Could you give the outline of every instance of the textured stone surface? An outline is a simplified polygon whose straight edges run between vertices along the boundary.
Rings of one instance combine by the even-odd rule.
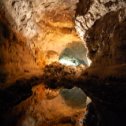
[[[76,85],[82,88],[92,100],[94,108],[96,109],[97,115],[97,119],[98,117],[97,123],[93,124],[99,126],[119,126],[117,125],[125,126],[125,121],[124,117],[126,112],[126,101],[124,97],[126,97],[125,88],[126,88],[125,81],[126,74],[125,69],[126,63],[125,54],[126,30],[125,32],[126,16],[126,0],[106,0],[102,1],[94,0],[90,1],[90,0],[84,2],[80,0],[80,2],[78,5],[76,16],[77,16],[76,21],[76,28],[80,36],[85,42],[88,48],[89,54],[88,54],[92,61],[92,65],[77,78],[75,73],[75,76],[71,75],[71,77],[66,77],[64,82],[61,75],[61,78],[55,81],[55,87],[59,87],[63,85],[68,88]],[[92,125],[91,121],[88,125]],[[57,69],[53,68],[54,72]],[[54,81],[52,76],[51,80]]]
[[[15,0],[9,0],[3,1],[5,0],[1,1],[3,2],[8,13],[12,18],[15,24],[14,23],[14,28],[16,24],[16,29],[23,32],[24,35],[31,38],[32,37],[36,35],[36,34],[40,34],[39,31],[40,33],[39,29],[40,29],[37,25],[38,22],[42,21],[46,23],[51,23],[55,25],[60,24],[60,23],[65,27],[67,27],[67,23],[68,21],[69,25],[68,27],[72,27],[72,22],[71,24],[72,16],[74,16],[75,11],[76,7],[77,0],[66,1],[64,0],[43,0],[45,1],[38,0],[32,1],[34,0],[25,0],[21,1]],[[61,12],[63,12],[63,17],[61,14]],[[61,6],[62,4],[62,8]],[[62,18],[62,21],[61,19]]]
[[[77,13],[76,22],[75,20],[76,24],[76,28],[79,34],[82,39],[85,39],[85,35],[86,31],[92,27],[95,23],[99,19],[108,13],[113,11],[117,11],[121,9],[126,7],[126,3],[125,0],[80,0],[80,3],[78,4]],[[119,16],[121,21],[121,19],[122,17]]]
[[[46,53],[48,53],[48,51],[55,51],[59,55],[66,45],[67,44],[74,41],[80,41],[75,32],[74,25],[75,12],[77,0],[72,0],[68,1],[64,0],[43,0],[45,1],[37,0],[25,0],[21,1],[15,0],[5,0],[7,1],[2,0],[0,3],[2,3],[2,7],[6,12],[5,14],[9,21],[12,27],[13,28],[19,32],[21,32],[27,39],[27,44],[28,46],[31,50],[33,54],[36,59],[37,64],[41,66],[46,62]]]
[[[86,96],[82,92],[84,100],[79,102],[82,98],[74,100],[70,100],[73,95],[68,96],[69,99],[66,100],[63,95],[53,96],[50,90],[46,89],[41,90],[41,86],[36,89],[32,92],[31,90],[32,86],[42,82],[42,69],[43,65],[48,64],[54,61],[58,61],[59,56],[62,51],[68,43],[72,43],[77,42],[82,44],[74,29],[75,6],[77,1],[71,0],[72,1],[62,0],[43,0],[21,0],[23,1],[15,0],[1,0],[0,3],[0,36],[0,57],[0,112],[1,110],[0,118],[0,122],[2,126],[7,125],[29,126],[30,125],[37,126],[44,125],[50,125],[54,124],[55,126],[64,125],[78,125],[82,124],[83,115],[84,111]],[[80,94],[80,90],[74,94],[76,95]],[[64,91],[67,93],[68,91]]]
[[[19,34],[12,29],[11,29],[7,20],[4,15],[0,13],[0,87],[5,87],[9,85],[11,83],[17,79],[21,78],[22,76],[34,74],[34,72],[37,74],[36,72],[39,71],[38,68],[37,64],[36,64],[33,56],[29,50],[29,49],[26,45],[25,40],[26,42],[26,38],[25,38],[20,34]]]
[[[125,121],[124,117],[126,112],[126,101],[124,97],[126,97],[125,89],[126,87],[125,82],[126,82],[125,78],[126,76],[125,68],[126,64],[125,53],[126,30],[125,32],[126,16],[126,1],[124,0],[120,1],[116,0],[112,1],[112,0],[99,1],[95,0],[90,1],[90,0],[84,2],[80,0],[80,2],[78,5],[76,16],[77,16],[76,21],[76,28],[80,36],[85,42],[88,48],[89,54],[90,59],[91,58],[92,62],[91,66],[78,77],[74,73],[74,76],[71,72],[71,76],[66,76],[64,82],[61,74],[63,73],[64,69],[61,71],[59,71],[60,78],[56,79],[56,76],[50,75],[53,78],[49,78],[47,83],[50,87],[50,81],[54,80],[55,84],[53,87],[59,87],[64,85],[64,87],[69,88],[76,85],[82,88],[92,100],[94,108],[96,109],[97,115],[97,123],[93,124],[99,126],[119,126],[117,125],[125,126]],[[57,69],[54,65],[53,71],[57,71]],[[92,125],[91,121],[88,125]],[[89,119],[90,121],[93,119]]]
[[[108,65],[117,64],[121,64],[125,63],[126,60],[124,56],[125,54],[125,34],[126,34],[124,29],[125,29],[126,26],[125,25],[126,12],[125,9],[121,9],[121,10],[115,12],[111,12],[107,14],[97,21],[93,27],[88,31],[87,32],[87,36],[85,37],[87,41],[87,45],[89,50],[89,55],[92,60],[94,60],[94,62],[99,63],[99,61],[101,65],[104,64]],[[119,16],[122,15],[121,17]],[[102,61],[101,59],[102,56]]]
[[[76,18],[75,22],[77,31],[81,38],[85,42],[89,52],[89,56],[93,62],[89,68],[85,69],[85,67],[69,68],[57,63],[54,63],[45,67],[43,76],[33,79],[34,85],[40,82],[44,81],[46,85],[52,88],[62,87],[71,88],[75,86],[82,88],[88,96],[92,99],[93,107],[94,107],[93,111],[97,116],[94,126],[125,126],[126,100],[125,101],[126,93],[126,71],[125,45],[126,39],[126,0],[80,0],[77,5],[76,14]],[[31,49],[32,55],[28,53],[28,57],[34,56],[34,60],[29,60],[32,61],[39,66],[43,65],[42,61],[45,57],[45,54],[48,57],[54,57],[57,61],[57,57],[59,55],[69,42],[76,41],[81,41],[76,35],[74,28],[75,8],[75,4],[79,1],[55,0],[42,1],[38,0],[32,1],[33,0],[13,1],[11,0],[3,1],[0,2],[1,9],[6,10],[5,14],[10,23],[11,28],[23,34],[27,39],[26,43],[21,47],[25,46]],[[16,105],[18,100],[17,97],[21,99],[26,97],[30,91],[32,85],[32,81],[23,82],[19,81],[15,84],[23,83],[27,84],[27,89],[24,93],[18,92],[19,88],[24,89],[19,86],[10,87],[0,92],[2,98],[5,98],[3,101],[11,106]],[[36,105],[36,98],[34,101],[34,94],[32,95],[31,106],[32,110],[26,108],[30,106],[26,106],[25,110],[28,110],[28,114],[32,114],[36,116],[36,119],[39,122],[37,119],[42,119],[41,113],[38,112],[40,108],[38,108],[42,105],[40,100]],[[11,37],[8,33],[3,30],[7,27],[0,27],[0,34],[2,34],[1,41],[9,40],[9,42],[14,39],[14,36]],[[34,124],[33,117],[26,116],[26,118],[21,120],[21,122],[27,122],[27,120],[30,125]],[[10,55],[3,54],[4,51],[1,48],[1,55],[5,56],[5,57],[5,61],[10,61]],[[51,109],[54,112],[53,108],[51,103],[55,103],[52,99],[52,102],[48,101],[49,105],[47,110]],[[27,64],[22,56],[15,54],[20,57],[20,61]],[[47,120],[49,117],[50,121],[53,114],[49,111],[50,115],[47,114]],[[62,104],[63,100],[59,97],[58,101],[61,100],[60,104],[63,108]],[[16,51],[17,44],[14,43],[13,47]],[[27,50],[24,49],[24,55],[27,54]],[[91,122],[92,119],[91,116],[87,116]],[[10,101],[6,100],[6,97],[11,99]],[[57,110],[60,116],[61,111]],[[87,125],[92,126],[92,122]],[[1,7],[1,2],[3,2],[2,5],[6,5]],[[24,66],[20,67],[24,70]],[[14,69],[15,71],[19,71],[18,69]],[[1,44],[8,47],[7,43],[7,45]],[[0,103],[4,106],[3,102]],[[5,106],[6,109],[9,106]],[[54,117],[57,118],[56,114]],[[42,107],[45,108],[45,105]],[[4,77],[4,75],[0,77]],[[89,107],[91,110],[93,109]],[[43,113],[43,109],[41,112]]]
[[[12,68],[7,68],[6,66],[7,72],[5,72],[9,77],[10,75],[10,79],[15,79],[16,75],[18,77],[23,76],[23,73],[28,73],[33,70],[31,67],[31,70],[27,70],[26,66],[21,65],[23,66],[21,67],[26,67],[24,69],[15,67],[19,64],[12,60],[18,60],[17,62],[21,62],[20,60],[26,60],[23,62],[29,62],[29,66],[32,65],[39,69],[43,68],[45,64],[48,64],[55,61],[58,61],[60,53],[65,49],[68,43],[80,42],[81,43],[80,39],[77,35],[74,28],[74,22],[75,12],[77,0],[65,1],[67,0],[51,0],[47,1],[35,0],[36,1],[30,0],[25,0],[21,1],[15,0],[1,0],[0,5],[1,15],[4,15],[6,19],[2,19],[5,20],[2,22],[8,22],[8,26],[11,30],[16,32],[15,34],[22,36],[23,42],[25,47],[22,47],[21,48],[16,46],[16,41],[11,47],[6,45],[5,50],[16,50],[21,52],[10,53],[7,51],[8,54],[6,55],[3,53],[1,54],[5,59],[8,65],[9,63],[10,62],[15,62],[9,65]],[[30,56],[22,59],[23,56],[25,56],[25,49],[22,53],[23,48],[26,48],[26,49]],[[2,71],[4,72],[1,67],[1,78],[5,75]],[[6,31],[9,29],[5,29],[5,31],[0,31],[3,32],[7,32],[11,35],[11,31]],[[1,37],[1,42],[4,41]],[[12,42],[15,41],[12,37]],[[33,61],[29,59],[31,57]],[[27,72],[22,72],[23,70]],[[10,58],[7,59],[7,57],[10,57]],[[12,58],[11,57],[16,57],[14,58],[16,59]],[[3,52],[3,48],[1,52]],[[86,52],[84,55],[86,56]],[[31,62],[34,62],[34,64],[32,63]],[[18,71],[18,73],[15,72]],[[5,26],[0,26],[3,27]],[[21,66],[20,64],[19,67]]]

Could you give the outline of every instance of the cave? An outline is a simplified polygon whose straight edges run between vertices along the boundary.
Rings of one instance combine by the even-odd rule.
[[[126,110],[126,60],[125,56],[126,52],[126,0],[0,0],[0,125],[3,126],[126,126],[125,118]]]
[[[87,49],[86,49],[84,44],[81,42],[71,42],[73,43],[68,43],[65,48],[61,53],[59,56],[59,62],[62,64],[70,66],[78,66],[80,65],[89,66],[91,61],[90,60],[87,56]]]

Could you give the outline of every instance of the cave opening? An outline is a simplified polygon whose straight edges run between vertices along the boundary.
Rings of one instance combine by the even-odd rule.
[[[65,48],[61,53],[59,57],[59,62],[62,64],[70,66],[76,66],[83,65],[87,67],[88,66],[89,68],[90,64],[90,61],[88,57],[87,56],[87,49],[84,45],[83,42],[71,42],[73,43],[68,43]]]

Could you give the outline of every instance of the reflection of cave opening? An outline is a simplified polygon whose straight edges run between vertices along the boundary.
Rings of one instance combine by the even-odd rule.
[[[87,56],[87,50],[83,43],[81,42],[74,42],[67,44],[66,48],[63,50],[59,57],[59,62],[65,65],[72,66],[77,66],[81,65],[88,66],[90,65],[90,61],[88,57]]]

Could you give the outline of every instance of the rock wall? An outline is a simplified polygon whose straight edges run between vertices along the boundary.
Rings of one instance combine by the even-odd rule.
[[[80,1],[79,5],[78,3],[76,22],[76,28],[81,38],[86,41],[86,44],[89,50],[89,56],[91,59],[92,60],[96,62],[100,62],[100,64],[105,64],[107,65],[120,62],[125,62],[125,58],[121,56],[122,51],[124,52],[119,45],[124,45],[124,42],[120,42],[120,40],[118,40],[119,42],[112,41],[115,39],[115,35],[118,29],[123,30],[123,28],[118,28],[121,27],[125,27],[125,25],[123,22],[125,22],[126,14],[126,4],[125,0],[103,0],[105,1],[99,0],[89,0],[87,1]],[[118,38],[123,39],[125,35],[119,35],[122,36]],[[122,23],[124,26],[120,26]],[[118,32],[118,34],[121,34],[119,31]],[[83,3],[88,3],[86,4]],[[102,61],[101,59],[102,57]]]
[[[126,96],[125,92],[126,84],[125,86],[126,79],[125,81],[126,74],[125,70],[126,62],[125,54],[126,54],[125,48],[126,38],[126,0],[89,0],[85,1],[80,0],[77,8],[76,19],[76,28],[80,36],[85,42],[87,46],[89,52],[87,53],[92,61],[91,67],[86,70],[82,75],[81,80],[79,85],[92,99],[94,106],[96,110],[98,120],[96,125],[99,126],[117,126],[115,125],[125,126],[125,120],[124,118],[126,110],[125,104],[126,104],[125,96]],[[90,122],[88,125],[92,125]]]
[[[20,34],[13,30],[10,26],[7,19],[6,19],[4,14],[0,13],[0,88],[9,86],[9,84],[13,82],[17,79],[21,78],[23,76],[33,74],[35,71],[35,73],[40,70],[37,69],[39,69],[36,63],[34,58],[30,52],[30,49],[25,45],[26,38],[24,37]]]
[[[66,67],[60,64],[53,64],[45,67],[43,76],[38,78],[34,78],[30,81],[17,81],[16,84],[25,83],[29,87],[25,93],[30,90],[33,83],[37,84],[43,81],[47,85],[52,88],[62,87],[71,88],[75,86],[82,88],[85,92],[92,100],[93,105],[97,118],[94,126],[125,126],[126,100],[125,101],[126,93],[126,87],[125,83],[126,71],[125,45],[126,37],[126,0],[80,0],[78,4],[77,3],[75,26],[81,39],[85,42],[88,49],[88,54],[92,62],[91,66],[87,69],[83,68],[75,68],[66,70]],[[10,30],[3,24],[0,28],[0,34],[2,34],[1,40],[2,44],[0,53],[7,63],[2,63],[4,60],[0,60],[1,64],[1,71],[5,69],[6,64],[9,64],[11,60],[15,63],[13,65],[14,71],[20,71],[18,65],[14,65],[17,63],[21,64],[22,63],[27,66],[29,63],[26,59],[30,58],[30,63],[35,67],[40,66],[45,63],[41,61],[45,58],[45,53],[47,57],[59,55],[60,53],[69,42],[74,41],[80,41],[75,32],[74,26],[75,8],[75,4],[79,1],[73,0],[69,1],[65,0],[55,0],[42,1],[38,0],[34,1],[30,0],[17,1],[9,0],[5,1],[0,1],[0,6],[3,11],[5,16],[11,24],[8,24],[12,30],[11,35],[7,32],[4,32],[4,29]],[[17,88],[25,87],[21,85],[8,88],[0,92],[2,95],[7,92],[7,97],[10,96],[11,100],[14,101],[13,106],[18,102],[17,97],[15,97],[15,93],[19,97],[24,97],[24,93],[20,92],[18,95]],[[22,33],[23,37],[25,36],[28,40],[23,39],[23,45],[18,35],[16,38],[13,32],[13,28],[14,31]],[[26,71],[27,72],[30,68],[30,64],[26,70],[22,67],[21,71]],[[13,69],[8,68],[7,66],[6,71],[12,73]],[[0,77],[4,77],[1,79],[3,83],[4,81],[5,73]],[[91,122],[85,125],[91,126],[92,122]],[[89,120],[92,120],[91,116],[88,116]],[[16,61],[11,58],[16,57]],[[13,49],[17,51],[14,54]],[[12,104],[10,100],[8,105]],[[13,47],[9,48],[8,49],[8,45]],[[1,102],[4,107],[4,103],[3,105],[2,98]],[[17,47],[21,44],[20,48]],[[20,49],[24,50],[20,52]],[[7,50],[5,53],[5,48]],[[6,103],[8,103],[8,99]]]
[[[125,73],[126,65],[125,50],[126,34],[126,30],[125,32],[126,26],[126,0],[92,0],[84,1],[80,0],[78,6],[76,16],[76,28],[80,36],[86,44],[88,49],[88,54],[92,61],[92,65],[77,76],[76,72],[79,73],[76,71],[73,75],[73,72],[68,76],[63,77],[64,69],[60,70],[54,77],[51,70],[49,73],[51,74],[45,74],[45,82],[49,87],[54,88],[63,86],[67,88],[70,88],[76,85],[76,86],[81,87],[92,100],[93,107],[92,105],[90,112],[94,107],[93,113],[96,113],[98,119],[93,122],[92,114],[89,113],[88,119],[86,119],[86,125],[90,126],[94,125],[99,126],[125,126],[125,124],[126,102],[125,98],[126,96],[125,89],[126,91],[126,71]],[[57,71],[58,70],[56,66],[50,66],[52,65],[46,67],[52,67],[53,71]],[[52,80],[55,84],[51,84]]]
[[[42,84],[35,89],[35,91],[32,91],[34,85],[40,84],[43,80],[42,75],[44,65],[52,62],[58,60],[60,54],[67,44],[76,42],[81,43],[80,39],[77,35],[75,31],[74,25],[75,11],[77,0],[66,1],[68,0],[21,0],[23,1],[15,0],[1,0],[0,3],[0,67],[0,124],[3,126],[11,125],[20,126],[24,125],[27,126],[32,125],[36,126],[43,125],[50,125],[54,124],[55,126],[64,125],[78,125],[82,124],[83,115],[79,114],[83,114],[85,110],[86,95],[82,91],[78,90],[66,90],[62,91],[62,97],[59,93],[57,97],[50,94],[50,90],[44,88],[40,89]],[[80,96],[84,96],[80,98],[76,97],[73,101],[73,96]],[[75,95],[71,95],[73,91]],[[74,111],[72,111],[74,107]]]
[[[53,24],[58,25],[58,23],[60,23],[64,26],[63,27],[71,27],[73,26],[71,20],[72,20],[72,16],[74,16],[75,11],[76,7],[75,5],[77,2],[77,0],[66,1],[64,0],[43,0],[45,1],[38,0],[32,1],[34,0],[25,0],[21,1],[15,0],[5,0],[7,1],[2,0],[1,3],[3,4],[6,11],[7,16],[9,16],[11,21],[12,21],[11,24],[15,29],[21,32],[28,38],[32,38],[37,35],[40,34],[40,29],[42,28],[39,28],[37,23],[41,21],[46,22],[44,23],[49,23]],[[61,15],[61,11],[63,15],[62,17]],[[62,27],[60,24],[59,25],[59,27]]]
[[[60,55],[60,54],[67,44],[74,41],[80,41],[75,31],[74,24],[75,12],[77,0],[65,1],[67,0],[43,0],[45,1],[37,0],[25,0],[21,1],[15,0],[3,0],[0,2],[2,6],[2,7],[6,12],[5,14],[10,23],[12,28],[21,33],[27,38],[27,43],[26,41],[27,47],[31,49],[32,53],[35,58],[38,65],[42,67],[44,63],[45,64],[48,63],[49,58],[47,57],[48,53],[52,51],[56,53],[54,54]],[[54,59],[52,58],[51,60],[51,57],[49,62]],[[56,62],[57,59],[54,58]]]
[[[22,71],[25,69],[26,73],[30,73],[27,70],[26,66],[21,65],[23,66],[21,67],[26,67],[24,68],[20,68],[20,70],[18,70],[18,74],[16,73],[18,68],[14,67],[18,65],[12,60],[18,60],[18,62],[23,62],[20,60],[26,60],[25,62],[29,63],[29,67],[31,63],[32,65],[38,67],[34,69],[40,69],[43,68],[45,64],[48,64],[54,61],[58,61],[59,56],[62,51],[66,46],[68,43],[77,42],[81,42],[80,38],[77,35],[75,31],[74,24],[75,12],[77,0],[65,1],[67,0],[47,0],[49,1],[43,0],[45,1],[37,0],[25,0],[21,1],[15,0],[1,0],[0,3],[0,11],[1,9],[0,15],[4,15],[4,16],[3,20],[8,22],[8,24],[4,23],[13,31],[6,31],[9,30],[5,28],[4,31],[1,30],[1,34],[5,34],[2,32],[14,32],[15,36],[17,34],[21,36],[23,43],[22,47],[17,47],[17,41],[16,43],[11,45],[11,47],[7,46],[0,52],[2,52],[1,57],[4,57],[5,57],[6,63],[10,65],[10,62],[14,62],[12,66],[11,64],[9,69],[8,65],[5,72],[10,79],[7,79],[4,75],[4,68],[2,64],[1,70],[1,74],[2,80],[9,80],[11,79],[16,80],[16,78],[23,76]],[[27,52],[33,59],[32,61],[27,57],[25,57],[25,50],[19,48],[26,48]],[[8,54],[6,56],[3,52],[3,50],[11,50],[12,52],[12,53],[7,51]],[[10,38],[9,37],[8,43],[10,43],[10,41],[16,41]],[[5,41],[1,37],[1,42]],[[14,52],[12,51],[16,50],[21,52]],[[15,57],[15,59],[13,58],[8,58],[7,60],[7,57]],[[1,58],[1,63],[4,59]],[[22,57],[19,60],[18,57]],[[34,64],[30,62],[34,61]],[[29,71],[32,71],[32,67],[31,70]],[[3,27],[5,26],[0,26]],[[12,34],[14,33],[9,33]],[[20,36],[16,37],[17,38]],[[15,75],[13,76],[10,75]]]

